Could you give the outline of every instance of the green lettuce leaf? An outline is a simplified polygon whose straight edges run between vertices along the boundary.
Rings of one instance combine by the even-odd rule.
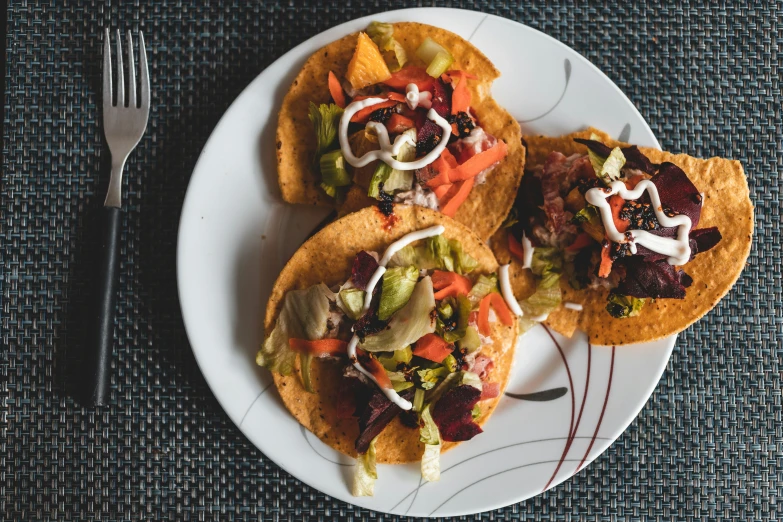
[[[410,364],[412,357],[412,350],[410,346],[407,346],[406,348],[387,353],[376,353],[376,356],[387,371],[396,371],[400,364]]]
[[[392,384],[394,391],[399,392],[414,386],[413,382],[407,381],[403,372],[395,371],[387,371],[387,375],[388,375]]]
[[[322,104],[318,106],[311,102],[309,103],[309,117],[314,127],[316,136],[316,160],[318,160],[322,154],[328,151],[337,138],[339,124],[339,120],[344,110],[335,104]]]
[[[646,299],[612,293],[609,294],[607,301],[606,310],[612,317],[619,318],[633,317],[639,315],[640,312],[645,303]]]
[[[440,365],[432,368],[427,368],[421,369],[416,372],[421,382],[421,387],[425,390],[430,390],[434,388],[439,381],[447,376],[451,373],[447,367]]]
[[[387,164],[381,161],[378,164],[371,180],[367,196],[379,199],[380,195],[380,184],[383,183],[383,190],[387,193],[392,193],[397,190],[410,190],[412,187],[414,174],[414,170],[404,170],[394,169]],[[395,159],[406,162],[414,160],[416,156],[416,146],[408,143],[403,145]],[[415,129],[410,129],[402,133],[412,139],[415,144],[417,137]]]
[[[476,308],[481,300],[487,295],[492,292],[498,292],[498,278],[496,274],[485,275],[481,274],[473,286],[468,296],[468,298],[473,308]]]
[[[394,29],[392,24],[374,21],[367,27],[366,32],[377,46],[381,52],[391,72],[398,71],[407,61],[407,54],[405,50],[397,40],[393,38]]]
[[[461,384],[466,385],[470,385],[480,390],[484,389],[481,381],[479,375],[473,372],[463,371],[461,378]]]
[[[611,150],[610,156],[605,158],[588,149],[588,156],[597,176],[607,185],[621,177],[621,170],[626,161],[625,157],[622,151],[618,146]],[[600,141],[600,137],[592,133],[591,139]]]
[[[531,266],[532,273],[537,276],[536,283],[536,290],[530,297],[518,303],[524,314],[519,318],[520,334],[527,331],[540,321],[543,317],[547,316],[559,306],[562,300],[562,293],[559,285],[563,263],[561,254],[556,248],[548,247],[537,247],[534,251]]]
[[[392,316],[386,328],[377,334],[369,335],[360,343],[360,347],[366,351],[372,352],[385,351],[394,351],[406,348],[428,333],[435,332],[435,321],[430,317],[435,307],[435,301],[431,278],[424,276],[415,286],[406,305]]]
[[[440,463],[441,439],[439,431],[430,413],[430,405],[424,408],[421,414],[420,441],[424,443],[425,447],[421,463],[421,473],[424,480],[430,482],[438,481],[440,477]]]
[[[410,298],[418,279],[419,271],[414,265],[406,267],[396,267],[387,269],[382,278],[382,285],[380,301],[378,311],[378,318],[383,321],[387,320],[407,303]]]
[[[287,293],[283,302],[283,306],[273,330],[264,343],[256,358],[256,363],[274,372],[289,375],[293,371],[296,354],[290,349],[288,339],[293,338],[315,340],[323,338],[327,331],[327,322],[329,315],[329,301],[336,296],[322,283],[303,290],[292,290]]]
[[[357,497],[362,496],[373,496],[375,483],[378,478],[376,464],[376,437],[370,443],[368,451],[366,453],[358,455],[354,469],[354,477],[352,491],[352,495]]]
[[[461,372],[454,372],[449,374],[448,374],[444,380],[434,388],[426,392],[424,399],[427,404],[435,404],[444,393],[460,382],[461,378]]]
[[[458,341],[458,347],[461,349],[467,350],[467,353],[473,353],[481,347],[481,341],[476,328],[472,326],[468,326],[465,333],[464,337]]]
[[[338,294],[337,304],[352,320],[357,320],[361,317],[363,305],[364,304],[365,292],[354,287],[340,290]]]
[[[475,404],[471,412],[471,415],[474,421],[478,419],[481,415],[481,409],[479,403]]]

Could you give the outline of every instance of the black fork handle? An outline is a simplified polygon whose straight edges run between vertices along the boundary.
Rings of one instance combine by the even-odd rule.
[[[119,246],[122,217],[122,209],[114,207],[103,207],[103,227],[99,252],[98,278],[95,289],[94,316],[98,324],[90,328],[92,349],[87,363],[90,370],[87,375],[91,389],[89,399],[92,405],[102,406],[108,402],[114,334],[114,322],[118,281],[119,261]]]

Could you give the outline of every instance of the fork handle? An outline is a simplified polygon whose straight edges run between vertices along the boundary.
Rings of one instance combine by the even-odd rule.
[[[116,304],[119,262],[119,244],[122,219],[122,209],[115,207],[103,207],[103,227],[100,246],[99,275],[95,289],[95,312],[98,323],[92,331],[94,336],[92,341],[93,349],[90,355],[92,359],[88,363],[91,370],[87,376],[91,390],[89,397],[91,405],[103,406],[108,401],[114,334],[114,320]]]

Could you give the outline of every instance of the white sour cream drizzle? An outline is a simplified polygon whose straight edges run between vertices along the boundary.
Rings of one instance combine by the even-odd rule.
[[[410,136],[403,133],[398,136],[392,145],[387,130],[383,124],[376,122],[368,122],[367,128],[374,130],[378,137],[379,149],[370,151],[358,158],[352,153],[348,139],[348,129],[351,118],[359,111],[367,107],[386,101],[382,98],[368,98],[350,104],[346,107],[340,120],[338,136],[341,150],[346,161],[355,168],[363,167],[375,160],[380,160],[395,169],[404,171],[420,169],[430,164],[436,160],[447,146],[451,133],[451,125],[434,110],[430,109],[426,117],[435,122],[443,131],[441,139],[435,147],[422,158],[408,162],[397,161],[395,158],[406,143],[415,146],[415,142]]]
[[[531,267],[534,249],[531,241],[527,238],[525,233],[523,232],[522,240],[522,244],[524,255],[523,264],[522,269],[526,268],[530,269]]]
[[[501,293],[506,303],[514,314],[518,316],[523,316],[524,314],[518,302],[514,296],[510,283],[509,272],[509,264],[506,264],[499,267],[499,271],[498,271]]]
[[[365,313],[370,307],[374,290],[386,270],[386,266],[396,252],[416,241],[445,233],[445,227],[441,225],[431,227],[412,232],[404,236],[390,245],[386,250],[380,261],[379,266],[368,281],[362,312]],[[347,354],[355,368],[377,384],[377,380],[359,362],[356,356],[356,349],[359,342],[359,338],[355,333],[347,345]],[[410,410],[412,406],[411,402],[403,398],[393,389],[388,389],[378,386],[389,400],[404,410]]]
[[[689,243],[689,234],[692,224],[689,217],[681,214],[671,217],[667,216],[662,210],[662,204],[656,187],[650,180],[643,180],[638,183],[634,189],[629,190],[622,181],[615,181],[610,184],[608,189],[599,187],[588,190],[585,195],[587,202],[595,206],[599,209],[608,238],[617,243],[629,243],[632,255],[637,253],[637,243],[656,253],[668,256],[668,262],[672,265],[683,265],[687,263],[691,254]],[[651,204],[658,220],[662,227],[678,227],[677,239],[661,237],[642,230],[629,230],[630,239],[618,231],[614,223],[610,206],[607,200],[611,195],[618,194],[625,200],[634,200],[639,198],[646,190],[649,195]]]
[[[570,302],[565,302],[564,305],[565,308],[577,311],[582,311],[584,306],[578,303]]]
[[[411,83],[406,86],[406,102],[409,108],[413,110],[420,106],[427,109],[431,108],[431,104],[432,94],[428,91],[420,92],[417,85],[415,83]]]

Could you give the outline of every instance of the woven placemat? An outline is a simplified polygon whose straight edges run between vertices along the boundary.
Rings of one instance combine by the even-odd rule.
[[[175,281],[175,249],[179,214],[187,183],[200,151],[221,114],[252,78],[294,45],[340,22],[381,10],[384,3],[319,2],[315,8],[288,3],[219,2],[91,2],[39,6],[19,1],[8,7],[2,199],[2,309],[0,476],[0,520],[270,520],[395,519],[336,501],[290,477],[250,444],[220,409],[197,367],[182,326]],[[746,167],[758,218],[753,252],[741,281],[711,314],[681,336],[665,375],[638,419],[600,458],[573,478],[538,498],[475,518],[540,520],[711,519],[759,520],[777,518],[778,498],[783,492],[783,431],[779,334],[783,326],[780,206],[782,124],[780,65],[783,49],[783,6],[729,8],[697,1],[686,7],[667,7],[656,1],[645,7],[581,7],[529,1],[512,8],[501,2],[458,2],[443,4],[486,11],[526,23],[561,40],[589,58],[630,96],[667,150],[739,158]],[[153,108],[145,140],[128,162],[117,337],[110,406],[98,415],[75,404],[66,391],[69,355],[79,350],[82,328],[77,309],[89,283],[89,216],[104,194],[106,153],[96,107],[100,99],[101,30],[105,26],[145,30],[153,81]]]

